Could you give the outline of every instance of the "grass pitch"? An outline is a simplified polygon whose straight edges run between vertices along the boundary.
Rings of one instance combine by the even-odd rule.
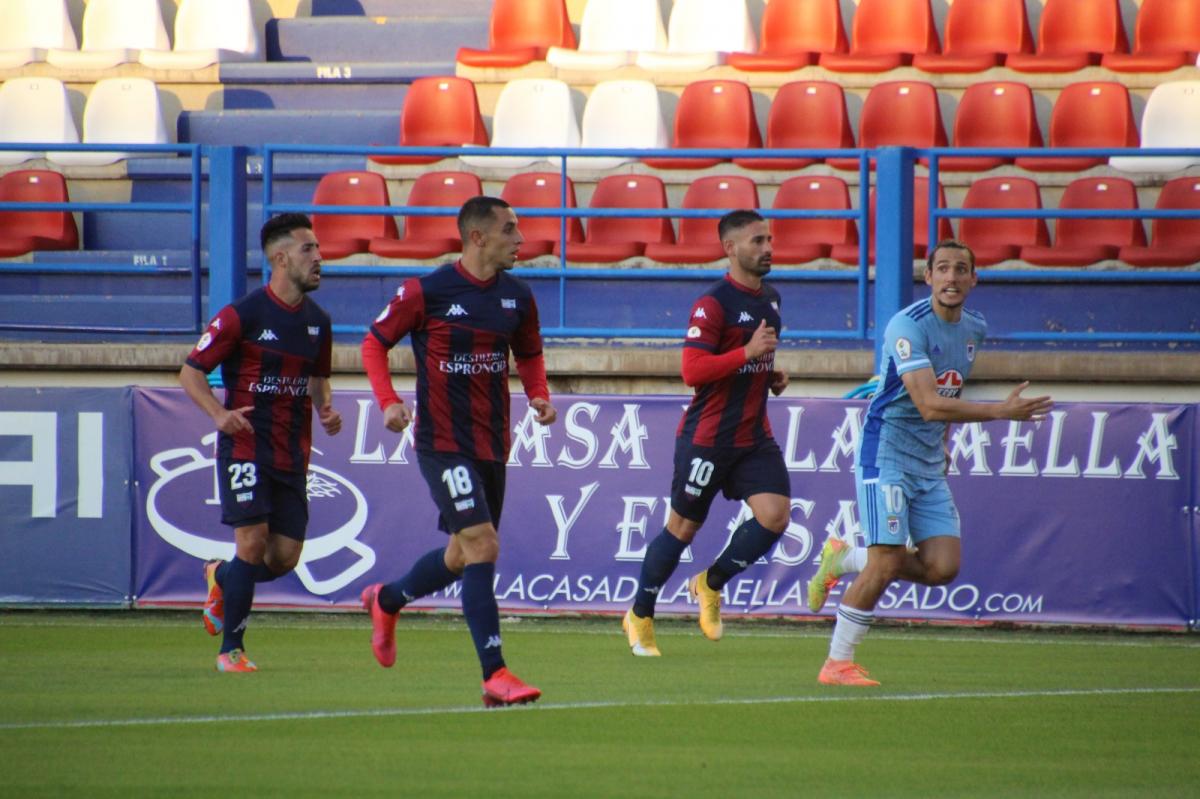
[[[0,612],[0,796],[142,797],[611,797],[1194,796],[1200,793],[1200,640],[1192,636],[877,628],[859,650],[860,659],[884,685],[877,689],[834,689],[815,684],[830,633],[827,624],[730,623],[721,643],[703,640],[692,621],[659,620],[660,660],[630,657],[617,619],[505,619],[505,656],[515,672],[544,690],[538,705],[486,711],[480,703],[478,670],[468,634],[456,615],[401,616],[398,664],[384,671],[371,658],[366,617],[257,613],[246,642],[261,671],[253,675],[222,675],[211,670],[217,646],[201,629],[198,613],[137,613]]]

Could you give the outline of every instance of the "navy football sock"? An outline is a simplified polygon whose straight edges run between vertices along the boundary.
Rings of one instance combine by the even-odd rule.
[[[231,562],[227,561],[221,561],[218,565],[214,573],[214,579],[218,586],[223,588],[224,586],[225,573],[226,573]]]
[[[498,608],[494,592],[495,563],[477,563],[465,566],[462,576],[462,609],[482,667],[483,680],[487,680],[496,671],[505,665],[502,655]]]
[[[273,572],[265,563],[254,565],[254,583],[263,583],[272,581],[283,575]]]
[[[654,617],[655,605],[660,590],[673,573],[687,544],[681,541],[664,528],[660,533],[647,547],[640,573],[638,588],[633,607],[633,612],[637,617]]]
[[[378,597],[379,605],[385,612],[395,613],[411,601],[438,591],[454,583],[460,577],[445,565],[445,549],[439,548],[428,552],[416,561],[405,576],[381,587]]]
[[[243,638],[254,595],[254,579],[256,566],[235,556],[226,566],[222,588],[224,596],[225,612],[224,617],[223,640],[220,652],[225,653],[235,649],[243,649]]]
[[[767,552],[779,539],[780,534],[771,531],[761,525],[755,518],[751,517],[736,530],[728,545],[707,572],[706,581],[710,589],[719,590],[734,576],[745,570]]]

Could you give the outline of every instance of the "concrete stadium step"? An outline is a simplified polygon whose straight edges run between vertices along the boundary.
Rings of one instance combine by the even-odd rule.
[[[321,17],[273,18],[266,24],[266,51],[268,61],[347,62],[453,62],[459,46],[486,48],[488,39],[488,17],[457,17],[452,19],[431,17]]]
[[[215,145],[236,145],[259,146],[265,143],[319,145],[395,145],[399,136],[399,115],[398,111],[350,110],[319,111],[313,110],[256,110],[185,111],[180,114],[178,125],[178,141]]]
[[[312,0],[310,15],[314,17],[323,16],[363,16],[376,17],[437,16],[446,18],[478,16],[487,19],[491,13],[492,0],[454,0],[452,5],[444,0]]]

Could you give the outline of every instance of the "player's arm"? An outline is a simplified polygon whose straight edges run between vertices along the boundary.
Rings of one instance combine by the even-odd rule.
[[[361,357],[373,393],[384,415],[385,428],[393,432],[402,432],[411,423],[412,413],[394,389],[388,362],[388,352],[406,335],[420,327],[424,321],[424,300],[419,280],[414,278],[407,281],[402,285],[383,312],[379,314],[365,336],[361,346]]]
[[[514,333],[512,344],[514,359],[519,376],[530,406],[537,414],[536,421],[543,425],[548,425],[556,421],[557,413],[550,400],[539,320],[536,302],[531,295],[529,311]]]
[[[342,423],[341,414],[332,406],[332,388],[330,379],[332,355],[332,334],[331,323],[326,315],[322,323],[322,338],[321,347],[314,368],[314,372],[309,382],[309,394],[317,410],[318,420],[328,435],[335,435],[340,431]]]
[[[935,374],[931,366],[904,372],[901,376],[904,386],[924,421],[964,422],[978,422],[1002,419],[1017,420],[1041,420],[1054,405],[1050,396],[1024,397],[1020,395],[1029,385],[1029,381],[1021,382],[1002,402],[976,402],[942,396],[938,393]]]
[[[226,306],[215,316],[186,360],[179,374],[180,385],[191,400],[213,420],[218,430],[226,434],[252,431],[252,427],[245,415],[253,410],[253,405],[229,410],[215,397],[207,381],[207,375],[237,348],[241,333],[240,318],[232,306]]]
[[[252,427],[245,415],[253,410],[253,405],[235,409],[227,409],[215,397],[207,381],[206,373],[186,363],[180,368],[179,381],[185,392],[193,402],[212,418],[218,430],[227,434],[252,431]]]

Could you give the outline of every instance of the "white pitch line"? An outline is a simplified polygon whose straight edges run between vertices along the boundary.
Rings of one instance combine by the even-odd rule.
[[[405,708],[314,711],[220,716],[216,715],[119,719],[0,723],[0,732],[41,729],[78,729],[278,721],[301,721],[356,718],[407,717],[471,714],[508,711],[537,712],[653,707],[751,706],[756,705],[862,702],[919,702],[955,700],[1054,698],[1137,695],[1200,694],[1200,686],[1191,687],[1035,690],[1018,691],[925,693],[881,695],[862,693],[847,695],[763,697],[738,699],[621,701],[605,702],[546,703],[496,710],[477,705],[439,708]]]

